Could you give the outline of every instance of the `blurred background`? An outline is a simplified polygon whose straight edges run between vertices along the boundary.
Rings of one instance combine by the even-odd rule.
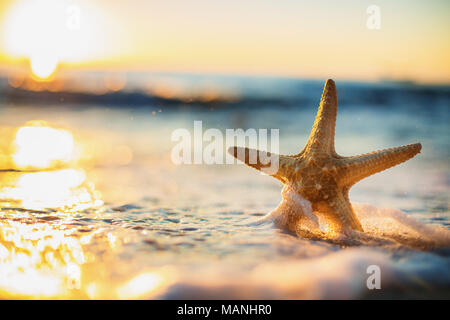
[[[266,227],[250,228],[242,225],[275,209],[280,199],[280,183],[243,166],[174,165],[170,160],[172,131],[181,127],[192,132],[194,120],[203,120],[203,128],[280,129],[280,153],[299,153],[308,138],[326,78],[337,81],[339,108],[336,131],[336,152],[347,156],[419,141],[423,146],[422,153],[405,164],[362,181],[351,190],[350,199],[380,207],[400,209],[410,217],[446,230],[437,238],[448,236],[449,225],[450,89],[450,2],[443,0],[356,1],[230,0],[187,1],[133,0],[1,0],[0,5],[0,297],[151,298],[155,297],[308,298],[361,298],[367,295],[357,267],[365,256],[389,269],[391,287],[383,297],[449,297],[448,255],[394,255],[387,249],[381,253],[362,248],[361,252],[336,254],[340,246],[309,242]],[[400,234],[436,243],[428,229],[405,227],[385,211],[376,218],[363,220],[363,226]],[[287,265],[294,264],[282,278],[270,271]]]
[[[376,2],[346,0],[338,3],[322,0],[313,2],[284,0],[276,3],[272,1],[198,1],[194,3],[169,1],[45,0],[3,0],[1,4],[2,38],[0,49],[0,62],[4,72],[20,72],[44,79],[54,76],[54,80],[62,79],[72,72],[90,71],[127,72],[133,71],[208,74],[249,75],[321,79],[328,78],[363,81],[396,80],[438,84],[448,84],[450,67],[448,59],[449,41],[448,1],[380,1]],[[117,75],[108,84],[98,85],[97,91],[120,89],[125,81]],[[370,17],[378,18],[367,10],[372,5],[379,7],[379,29],[369,29]],[[19,81],[10,81],[17,86]]]

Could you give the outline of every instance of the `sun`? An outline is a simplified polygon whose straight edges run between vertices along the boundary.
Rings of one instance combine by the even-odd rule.
[[[44,0],[30,1],[24,0],[16,3],[10,10],[8,15],[6,16],[5,27],[6,48],[11,54],[24,56],[29,59],[31,70],[36,77],[40,79],[47,79],[56,69],[59,61],[58,57],[59,53],[58,44],[58,39],[61,34],[60,28],[61,24],[61,10],[57,0]]]
[[[24,58],[28,60],[33,77],[39,80],[49,80],[62,63],[77,63],[97,58],[103,48],[100,39],[102,39],[102,14],[90,1],[82,0],[18,0],[12,4],[6,13],[5,18],[0,30],[3,34],[4,46],[8,55],[17,58]]]
[[[59,59],[55,55],[49,54],[36,54],[30,57],[30,65],[32,73],[39,79],[44,80],[50,78],[55,71],[59,63]]]

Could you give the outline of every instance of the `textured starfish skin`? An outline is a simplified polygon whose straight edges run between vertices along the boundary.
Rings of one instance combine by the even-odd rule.
[[[350,188],[361,179],[401,163],[415,156],[421,149],[421,144],[417,143],[373,152],[356,156],[344,157],[337,154],[334,147],[335,126],[337,113],[337,91],[333,80],[327,80],[323,92],[318,112],[313,127],[306,145],[302,151],[295,155],[278,155],[279,162],[278,171],[271,175],[281,181],[285,186],[283,197],[287,188],[309,202],[315,215],[325,217],[331,224],[333,231],[343,233],[353,230],[363,232],[362,227],[352,208],[348,194]],[[262,171],[270,165],[260,159],[271,154],[265,152],[247,148],[232,147],[227,151],[235,157],[252,167]],[[302,211],[302,208],[294,209],[283,201],[278,208],[289,207],[287,220],[292,220],[296,213],[295,210]],[[252,152],[257,153],[257,157],[251,157]],[[298,218],[305,213],[298,212]]]

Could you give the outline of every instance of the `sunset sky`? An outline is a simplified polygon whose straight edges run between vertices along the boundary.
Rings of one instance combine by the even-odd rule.
[[[129,70],[233,74],[247,74],[318,78],[335,78],[359,80],[374,80],[385,78],[432,83],[450,83],[450,2],[445,0],[422,1],[418,0],[378,1],[346,0],[342,1],[258,0],[198,0],[194,1],[162,0],[1,0],[0,5],[0,68],[6,70],[23,67],[34,63],[34,67],[44,73],[59,64],[60,69],[91,70]],[[371,5],[378,5],[381,11],[381,30],[371,30],[365,25],[369,16],[366,10]]]

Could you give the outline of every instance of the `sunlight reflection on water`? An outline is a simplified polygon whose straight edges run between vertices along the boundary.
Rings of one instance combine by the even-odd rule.
[[[48,208],[73,209],[81,210],[93,206],[100,206],[103,202],[99,199],[99,193],[95,191],[93,184],[85,182],[86,176],[83,170],[67,169],[54,171],[26,173],[18,176],[14,186],[3,188],[0,192],[0,199],[19,202],[21,207],[26,209],[39,210]]]
[[[74,141],[71,133],[65,130],[55,129],[47,126],[45,122],[38,122],[34,121],[29,124],[18,129],[14,143],[16,151],[12,156],[17,167],[22,168],[32,167],[45,169],[51,167],[53,163],[58,161],[66,163],[74,159]]]

